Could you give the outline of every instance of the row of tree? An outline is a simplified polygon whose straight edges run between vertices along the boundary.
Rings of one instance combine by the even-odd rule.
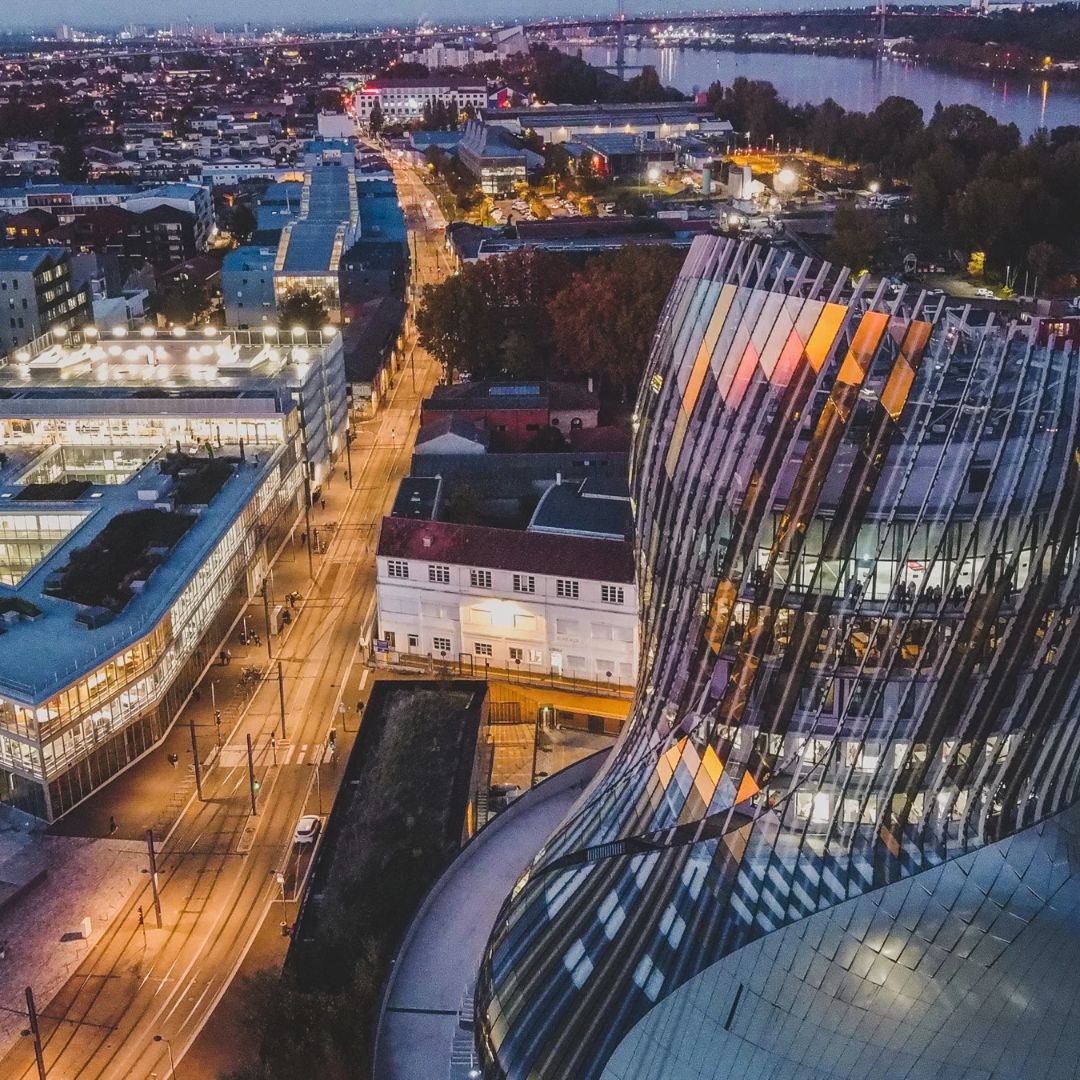
[[[957,252],[986,251],[988,265],[999,270],[1025,264],[1033,246],[1045,255],[1047,245],[1054,249],[1050,262],[1057,271],[1076,257],[1080,242],[1080,124],[1037,133],[1025,143],[1015,125],[1001,123],[976,106],[966,105],[937,106],[927,121],[916,103],[901,97],[889,97],[870,113],[848,112],[830,98],[820,104],[791,105],[781,99],[772,83],[738,78],[729,87],[714,83],[707,92],[708,102],[741,133],[748,132],[752,143],[798,146],[861,165],[864,179],[880,179],[885,187],[900,180],[910,184],[917,233],[944,243]]]
[[[685,255],[666,246],[650,247],[630,245],[616,252],[576,259],[566,254],[529,250],[467,264],[458,274],[437,285],[426,287],[417,320],[421,343],[446,367],[450,379],[463,372],[476,379],[495,377],[595,379],[602,393],[624,397],[635,389],[645,365],[660,312]]]

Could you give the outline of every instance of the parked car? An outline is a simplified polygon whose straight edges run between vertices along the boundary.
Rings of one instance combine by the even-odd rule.
[[[321,829],[321,819],[316,815],[305,815],[298,820],[294,836],[294,844],[310,844],[315,842]]]

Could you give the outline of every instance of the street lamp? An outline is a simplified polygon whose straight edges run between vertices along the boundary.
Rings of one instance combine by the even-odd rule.
[[[170,1066],[171,1080],[176,1080],[176,1073],[172,1045],[169,1039],[160,1034],[155,1034],[153,1038],[153,1042],[165,1042],[167,1048]]]

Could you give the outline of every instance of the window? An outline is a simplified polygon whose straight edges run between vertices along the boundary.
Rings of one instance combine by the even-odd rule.
[[[451,642],[449,638],[435,636],[432,640],[433,642],[433,649],[438,652],[443,653],[449,653],[451,648]]]
[[[579,595],[579,582],[571,579],[556,579],[556,592],[558,597],[578,599]]]
[[[601,585],[601,602],[611,604],[624,604],[624,589],[622,586],[610,585]]]
[[[491,657],[493,654],[493,649],[491,643],[479,642],[479,641],[475,643],[474,648],[475,654],[484,657]]]
[[[387,645],[388,649],[392,650],[396,649],[396,634],[392,631],[387,630],[383,632],[383,638]]]
[[[526,593],[530,594],[535,592],[535,578],[533,575],[519,574],[513,574],[513,592]]]
[[[511,646],[509,649],[509,658],[511,662],[521,663],[524,658],[524,650],[520,647],[515,647]]]
[[[539,664],[543,662],[543,653],[541,649],[531,648],[530,647],[528,661],[531,664]]]
[[[410,633],[408,636],[408,646],[411,650],[419,647],[419,635]]]
[[[409,579],[409,568],[407,560],[393,559],[387,559],[387,573],[390,578],[405,579]]]
[[[429,581],[436,583],[449,584],[450,580],[450,568],[446,565],[440,565],[432,564],[428,566],[428,573]]]
[[[491,573],[489,570],[475,569],[470,569],[470,586],[476,588],[492,588],[492,583]]]

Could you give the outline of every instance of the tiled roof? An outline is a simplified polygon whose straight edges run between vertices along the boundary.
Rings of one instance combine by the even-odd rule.
[[[378,550],[380,556],[552,575],[563,574],[591,580],[630,583],[634,581],[633,545],[628,541],[601,540],[476,526],[388,517],[383,519]]]

